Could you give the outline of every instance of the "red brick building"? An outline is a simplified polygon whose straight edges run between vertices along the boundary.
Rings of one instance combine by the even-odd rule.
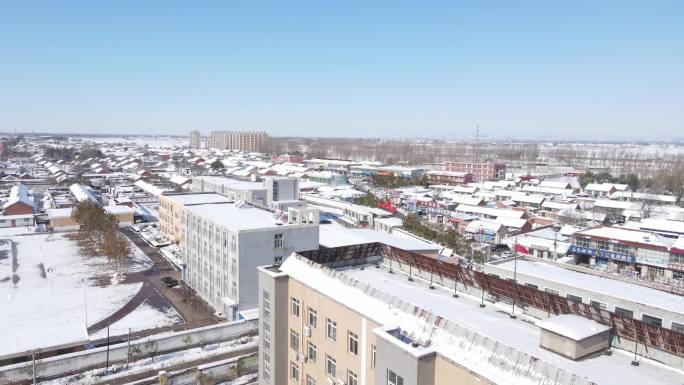
[[[461,162],[447,162],[444,166],[444,171],[454,172],[471,173],[475,181],[497,180],[505,178],[506,168],[506,164],[494,163],[483,163]]]
[[[472,173],[466,172],[442,171],[436,170],[432,170],[427,172],[428,182],[431,184],[446,184],[448,185],[465,184],[473,182],[474,178]]]

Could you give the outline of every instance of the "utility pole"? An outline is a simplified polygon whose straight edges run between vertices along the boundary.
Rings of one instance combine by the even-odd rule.
[[[127,347],[126,368],[129,364],[130,352],[130,340],[131,328],[128,328]]]
[[[111,327],[107,326],[107,342],[106,361],[106,370],[108,369],[109,359],[110,341],[110,328]]]
[[[35,350],[33,351],[32,352],[32,377],[33,385],[36,385],[36,354]]]
[[[515,239],[514,261],[514,288],[515,290],[513,294],[513,300],[512,311],[510,315],[510,318],[515,319],[516,317],[515,312],[515,308],[517,293],[517,247],[518,245],[517,240],[517,235]]]

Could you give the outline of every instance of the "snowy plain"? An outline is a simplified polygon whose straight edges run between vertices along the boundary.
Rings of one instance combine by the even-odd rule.
[[[106,318],[130,301],[141,288],[143,283],[110,283],[114,268],[104,257],[91,257],[83,255],[75,242],[62,233],[33,233],[26,230],[24,235],[9,235],[0,232],[0,356],[42,348],[79,343],[88,341],[87,327]],[[134,253],[131,263],[123,272],[131,273],[145,270],[151,266],[151,262],[140,249],[132,245]]]

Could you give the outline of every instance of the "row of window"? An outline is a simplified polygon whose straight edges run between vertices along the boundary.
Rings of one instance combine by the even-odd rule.
[[[336,362],[332,357],[326,356],[326,374],[335,379],[337,375]],[[292,361],[290,363],[290,377],[295,381],[300,381],[300,368],[298,364]],[[346,385],[358,385],[358,375],[351,370],[347,370]],[[306,379],[306,385],[316,385],[316,380],[307,374]],[[403,382],[400,383],[403,385]]]
[[[349,329],[347,332],[347,351],[352,354],[359,355],[359,335]],[[328,376],[332,378],[337,378],[337,363],[334,357],[327,354],[325,356],[325,371]],[[308,340],[304,351],[308,362],[316,363],[318,359],[318,350],[316,345]],[[326,318],[326,328],[325,332],[328,339],[335,342],[337,341],[337,322],[329,318]],[[318,313],[315,309],[307,308],[306,319],[306,326],[313,329],[318,329]],[[299,353],[301,340],[299,332],[290,329],[290,348]],[[291,297],[291,312],[293,316],[298,317],[302,315],[301,303],[297,298]],[[299,365],[295,362],[290,362],[290,370],[291,378],[299,382],[300,370]],[[358,385],[358,376],[352,371],[347,369],[346,385]],[[371,367],[375,367],[376,349],[374,345],[371,345]],[[306,385],[316,385],[315,379],[307,375],[306,380]]]
[[[359,344],[358,335],[350,330],[347,332],[348,340],[348,351],[354,355],[358,355],[358,348]],[[326,337],[332,341],[337,341],[337,322],[326,317]],[[306,323],[312,329],[317,329],[318,323],[318,316],[317,311],[311,308],[308,308]],[[293,316],[298,317],[300,316],[300,301],[292,296],[291,301],[291,312]],[[299,343],[298,342],[292,349],[298,350]],[[298,336],[299,335],[295,331],[291,330],[291,334],[294,333]]]

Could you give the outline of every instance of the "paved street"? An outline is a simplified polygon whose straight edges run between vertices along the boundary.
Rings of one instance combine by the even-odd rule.
[[[129,283],[143,282],[143,288],[123,307],[105,319],[88,328],[89,334],[103,329],[121,319],[134,310],[144,302],[160,309],[172,307],[181,315],[185,322],[181,324],[134,333],[131,337],[135,338],[165,331],[199,327],[217,323],[222,321],[214,316],[214,310],[197,295],[193,290],[183,283],[175,288],[167,288],[160,278],[168,276],[180,281],[180,274],[168,260],[160,253],[158,249],[148,244],[140,235],[129,228],[120,230],[139,247],[150,259],[154,263],[151,268],[142,272],[127,275],[124,282]],[[105,341],[99,340],[95,344],[101,344]]]

